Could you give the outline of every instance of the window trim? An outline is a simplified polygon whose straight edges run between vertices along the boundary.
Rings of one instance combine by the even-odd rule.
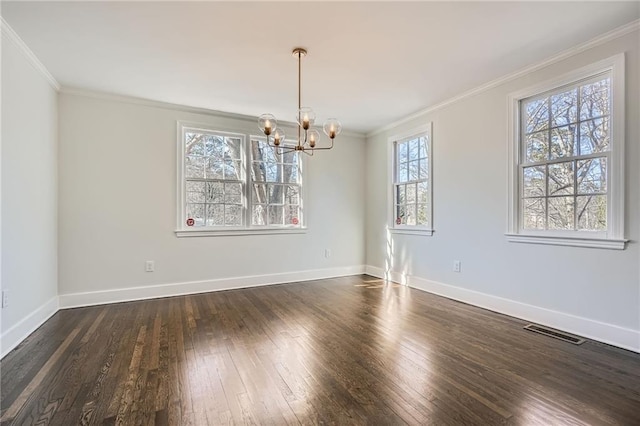
[[[250,199],[252,190],[251,169],[251,155],[248,149],[252,140],[261,139],[252,132],[224,126],[215,126],[208,124],[183,121],[177,121],[177,127],[176,136],[177,140],[176,171],[176,227],[174,231],[176,237],[202,237],[283,234],[303,234],[307,232],[307,224],[308,216],[305,209],[303,213],[301,226],[251,226],[251,203]],[[244,199],[243,214],[244,226],[210,227],[186,227],[186,183],[184,165],[185,160],[184,145],[184,133],[186,129],[242,137],[242,155],[244,180],[243,185],[244,190],[242,195]],[[306,169],[306,159],[300,154],[300,167],[303,174],[301,178],[301,207],[306,205],[306,187],[303,173]]]
[[[508,133],[507,137],[508,165],[508,178],[507,185],[508,197],[506,238],[512,242],[614,249],[624,249],[627,241],[624,237],[624,185],[625,103],[625,57],[623,52],[612,57],[596,62],[555,78],[513,93],[508,96]],[[605,72],[611,72],[611,127],[607,190],[607,210],[608,230],[603,232],[579,231],[549,231],[523,230],[521,226],[520,188],[522,184],[520,175],[522,142],[520,124],[521,120],[519,104],[521,100],[551,91],[566,85],[573,84]]]
[[[396,134],[388,138],[387,145],[387,182],[387,230],[393,234],[402,234],[413,235],[432,236],[435,231],[433,225],[433,156],[432,139],[433,141],[432,121],[423,125],[415,127],[407,131]],[[413,225],[397,225],[394,220],[395,200],[394,194],[396,166],[396,159],[395,144],[422,135],[428,135],[427,147],[428,157],[427,156],[428,172],[427,180],[428,184],[428,206],[427,211],[429,226]]]

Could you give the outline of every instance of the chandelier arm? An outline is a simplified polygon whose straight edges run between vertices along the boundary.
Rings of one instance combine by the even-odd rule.
[[[311,149],[313,150],[328,150],[333,148],[334,143],[334,139],[331,139],[331,145],[328,147],[317,147]]]

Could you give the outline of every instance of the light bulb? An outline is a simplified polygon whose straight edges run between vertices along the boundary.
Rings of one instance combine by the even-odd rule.
[[[333,140],[341,131],[342,128],[340,123],[337,119],[333,118],[329,118],[325,123],[323,127],[323,130],[326,135]]]
[[[277,128],[277,121],[275,117],[271,114],[262,114],[258,119],[259,128],[267,137],[274,132]]]

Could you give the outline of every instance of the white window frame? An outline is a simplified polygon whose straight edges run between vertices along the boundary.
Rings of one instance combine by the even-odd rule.
[[[387,155],[388,161],[387,180],[388,184],[387,199],[387,229],[394,234],[404,234],[428,236],[432,236],[434,232],[433,219],[433,141],[432,122],[389,137],[387,145],[388,149]],[[427,136],[427,159],[428,169],[427,180],[428,184],[427,199],[427,214],[428,226],[416,225],[396,224],[395,217],[395,190],[397,170],[396,144],[410,140],[422,136]]]
[[[509,118],[508,123],[508,191],[507,240],[511,242],[612,249],[624,249],[627,241],[624,237],[624,173],[625,109],[624,54],[622,53],[563,75],[559,77],[508,95]],[[522,100],[594,77],[605,72],[610,73],[611,78],[610,149],[608,156],[607,179],[607,231],[590,231],[532,230],[522,228],[521,193],[521,176],[522,152],[520,104]]]
[[[181,121],[177,121],[177,177],[176,186],[177,190],[176,203],[177,210],[176,214],[177,222],[175,232],[176,237],[236,236],[241,235],[281,234],[298,234],[307,233],[306,216],[301,217],[300,225],[296,226],[285,225],[281,226],[272,225],[256,226],[251,226],[251,199],[253,188],[253,182],[251,178],[251,162],[250,145],[252,140],[265,140],[243,130],[223,128],[225,126],[214,126],[206,124]],[[185,132],[194,130],[238,137],[242,138],[241,160],[242,162],[244,179],[242,183],[243,191],[243,226],[188,227],[186,223],[186,189],[184,140]],[[301,179],[301,206],[305,199],[305,185]],[[305,170],[305,161],[304,156],[299,156],[301,170]]]

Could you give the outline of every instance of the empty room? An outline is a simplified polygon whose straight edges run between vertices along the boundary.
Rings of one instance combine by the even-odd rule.
[[[0,424],[5,425],[543,425],[640,425],[640,1],[497,2],[173,1],[2,1],[1,6]]]

